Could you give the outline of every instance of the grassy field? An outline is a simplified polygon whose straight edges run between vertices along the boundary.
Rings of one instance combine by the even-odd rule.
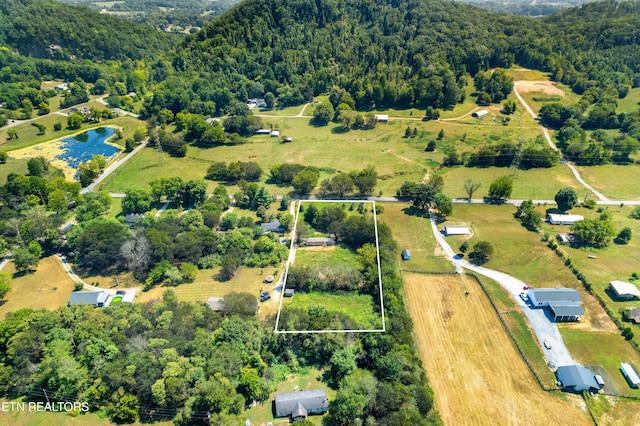
[[[640,107],[640,86],[635,88],[631,89],[626,97],[622,99],[617,99],[618,106],[616,111],[619,113],[621,112],[628,113],[636,112]]]
[[[515,425],[536,424],[543,425],[558,424],[587,425],[591,422],[579,396],[557,393],[547,393],[541,390],[538,384],[506,334],[483,292],[476,282],[462,276],[433,276],[418,274],[404,274],[407,306],[414,320],[416,340],[434,393],[436,406],[445,424],[469,424],[471,418],[474,424],[506,424]]]
[[[596,395],[589,397],[586,401],[588,406],[598,425],[633,425],[640,424],[640,411],[637,400],[616,397],[604,395]]]
[[[14,274],[11,284],[11,290],[4,298],[0,307],[0,319],[4,319],[6,314],[25,308],[38,309],[42,308],[52,310],[65,306],[69,300],[70,294],[74,289],[74,284],[56,257],[52,256],[41,260],[35,272],[26,274],[15,274],[15,269],[12,261],[5,267],[4,271]]]
[[[0,185],[4,185],[7,180],[7,176],[11,173],[21,174],[25,175],[28,174],[27,161],[29,160],[23,159],[15,159],[11,158],[4,164],[0,164]]]
[[[640,171],[640,165],[635,164],[627,165],[621,165],[607,164],[607,165],[584,167],[577,167],[583,179],[589,184],[609,198],[621,200],[640,200],[640,179],[637,178]]]
[[[328,311],[334,311],[346,314],[359,324],[362,329],[369,329],[373,330],[382,328],[381,315],[375,311],[372,297],[369,295],[352,292],[335,293],[331,292],[311,292],[304,294],[300,292],[296,292],[293,298],[284,298],[282,309],[286,310],[288,307],[306,309],[314,305],[318,305],[324,307]]]
[[[520,170],[513,178],[513,188],[512,199],[553,199],[558,190],[566,186],[575,188],[579,194],[585,191],[566,166],[558,165],[548,169],[542,169]],[[470,168],[461,166],[452,168],[445,168],[441,171],[445,183],[444,192],[452,198],[466,198],[467,195],[464,190],[464,182],[469,179],[482,184],[474,195],[474,198],[481,198],[487,195],[491,184],[497,177],[509,175],[510,169],[494,167],[486,168]],[[544,185],[539,184],[544,181]]]
[[[355,253],[347,248],[339,246],[329,246],[327,247],[310,247],[298,248],[296,251],[295,261],[296,265],[323,266],[347,266],[356,269],[361,269]]]
[[[274,418],[273,416],[271,403],[276,393],[285,393],[292,392],[296,389],[303,390],[309,390],[323,388],[327,391],[327,395],[330,400],[334,399],[336,392],[324,383],[320,381],[323,371],[312,368],[289,374],[285,381],[281,382],[274,393],[267,400],[268,402],[258,404],[243,413],[244,417],[250,420],[252,425],[266,425],[269,421],[275,426],[285,426],[290,424],[289,419],[285,418]],[[324,416],[311,415],[307,419],[314,424],[319,426],[323,424]]]
[[[631,388],[620,371],[620,363],[627,362],[640,367],[640,356],[618,333],[590,332],[569,327],[560,327],[561,334],[569,350],[576,361],[588,367],[592,367],[595,373],[601,375],[606,383],[605,390],[610,389],[618,393],[640,397],[640,389]],[[638,412],[640,413],[640,401],[637,401]]]
[[[401,268],[413,270],[436,271],[454,271],[452,264],[443,255],[433,236],[429,219],[418,214],[416,210],[411,208],[408,203],[378,203],[384,206],[384,212],[376,218],[390,227],[395,238],[399,243],[397,257]],[[407,261],[400,261],[400,254],[403,249],[408,249],[411,254],[411,259]]]

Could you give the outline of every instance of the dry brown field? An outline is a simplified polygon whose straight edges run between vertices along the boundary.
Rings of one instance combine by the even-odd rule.
[[[504,330],[484,293],[475,281],[463,276],[410,274],[404,274],[406,303],[415,324],[415,336],[425,368],[435,395],[436,405],[445,425],[586,425],[593,424],[586,409],[586,405],[580,396],[556,392],[546,392],[542,390]]]

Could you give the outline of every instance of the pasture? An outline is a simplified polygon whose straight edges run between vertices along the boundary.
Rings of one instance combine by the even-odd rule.
[[[7,180],[7,176],[12,173],[25,175],[28,174],[27,161],[26,159],[19,159],[9,158],[7,162],[3,164],[0,164],[0,185],[4,185]]]
[[[11,284],[11,289],[0,303],[0,319],[4,319],[7,314],[25,308],[54,310],[66,305],[74,288],[74,283],[64,269],[58,259],[54,256],[42,258],[34,273],[16,273],[13,263],[11,261],[3,270],[14,275]]]
[[[436,406],[445,424],[468,424],[471,418],[474,424],[508,424],[513,425],[538,424],[542,425],[555,424],[587,425],[592,424],[580,396],[543,391],[518,353],[504,330],[483,292],[475,281],[463,276],[435,276],[404,273],[407,306],[415,323],[414,332],[421,356],[434,393]]]
[[[636,164],[622,165],[609,164],[605,165],[584,167],[577,167],[583,179],[590,185],[608,197],[614,200],[640,200],[640,179],[637,178],[640,171],[640,165]]]

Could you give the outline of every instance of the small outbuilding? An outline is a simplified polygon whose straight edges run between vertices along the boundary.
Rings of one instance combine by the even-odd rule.
[[[472,113],[472,117],[475,118],[479,118],[484,116],[488,114],[488,111],[485,109],[481,109],[483,110],[476,111]]]
[[[631,308],[629,311],[629,319],[635,324],[640,324],[640,308]]]
[[[386,114],[376,114],[375,117],[376,121],[379,122],[388,122],[389,120],[389,116]]]
[[[408,249],[404,249],[402,252],[401,256],[404,261],[409,260],[411,259],[411,255]]]
[[[65,91],[69,89],[69,87],[67,83],[61,83],[55,86],[54,85],[54,89],[58,91]]]
[[[290,143],[292,142],[292,138],[290,137],[284,137],[282,141],[284,143]]]
[[[580,215],[559,214],[547,213],[547,219],[550,224],[557,225],[572,225],[579,221],[583,221],[584,217]]]
[[[458,225],[450,225],[443,228],[443,232],[445,236],[460,235],[466,235],[470,234],[470,231],[468,226]]]
[[[290,298],[294,296],[295,290],[293,289],[285,289],[284,294],[283,292],[284,297],[290,297]]]
[[[306,238],[305,242],[307,246],[331,246],[335,245],[335,241],[333,238],[325,237],[313,237],[311,238]]]
[[[96,307],[104,307],[106,301],[109,295],[104,291],[76,291],[71,293],[70,299],[67,306],[76,305],[92,305]]]
[[[632,388],[638,388],[640,385],[640,378],[636,372],[631,364],[627,363],[621,363],[621,372]]]
[[[269,129],[259,129],[254,133],[257,135],[269,135],[271,134],[271,130]]]
[[[281,135],[280,134],[279,130],[273,130],[271,133],[271,137],[273,138],[277,138]]]
[[[265,279],[264,282],[267,283],[272,283],[275,279],[276,278],[272,275],[268,275]]]
[[[328,399],[325,388],[310,390],[278,394],[275,395],[274,406],[274,417],[290,417],[290,420],[294,422],[306,419],[309,414],[325,414],[328,410]]]
[[[640,299],[640,290],[632,283],[615,280],[610,282],[609,287],[616,297],[620,299],[625,300]]]
[[[601,388],[596,380],[594,375],[590,370],[579,364],[571,365],[558,367],[556,373],[557,377],[561,384],[563,390],[571,392],[577,392],[579,393],[585,391],[596,392]]]
[[[134,227],[137,221],[145,216],[143,215],[145,214],[137,213],[130,213],[125,216],[125,224],[130,227]]]

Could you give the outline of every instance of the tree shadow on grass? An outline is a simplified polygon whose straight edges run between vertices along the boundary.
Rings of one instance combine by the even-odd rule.
[[[424,209],[420,209],[413,206],[409,206],[401,210],[406,214],[412,216],[427,218],[431,217],[430,216],[428,211]]]

